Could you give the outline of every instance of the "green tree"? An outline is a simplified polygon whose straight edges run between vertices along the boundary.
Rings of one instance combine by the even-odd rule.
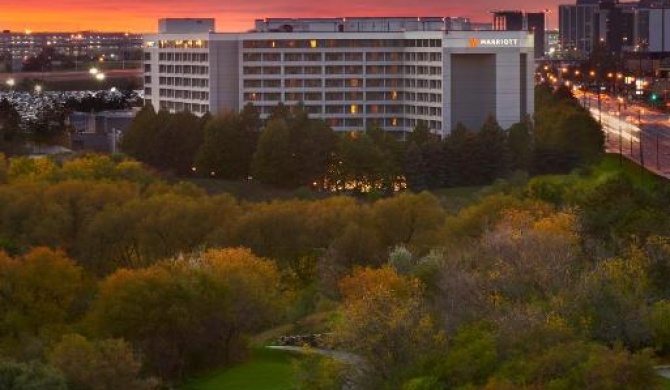
[[[201,175],[211,176],[234,180],[245,179],[249,176],[252,157],[255,150],[258,133],[258,128],[256,127],[253,107],[249,106],[241,114],[235,113],[229,113],[223,114],[209,121],[205,128],[204,140],[196,157],[195,167]]]
[[[531,167],[533,153],[532,132],[532,123],[528,118],[523,121],[515,124],[508,130],[507,141],[508,149],[510,153],[510,169],[514,171],[518,170],[528,172]]]
[[[478,181],[483,184],[492,183],[495,179],[500,178],[507,174],[509,169],[509,151],[507,148],[506,135],[494,117],[489,115],[477,135],[477,140],[479,152],[477,158],[474,162],[480,166],[481,176]]]
[[[152,104],[145,104],[142,108],[136,115],[127,131],[124,134],[121,147],[124,152],[138,160],[147,163],[151,163],[157,153],[153,151],[158,137],[157,116]]]
[[[15,152],[20,133],[21,118],[14,105],[5,98],[0,101],[0,153],[8,153]]]
[[[62,373],[52,367],[37,363],[19,363],[12,360],[0,360],[0,388],[4,390],[69,390]]]
[[[333,130],[320,120],[310,119],[302,106],[297,106],[288,110],[279,106],[268,120],[259,140],[252,164],[252,174],[254,178],[264,183],[285,187],[311,186],[315,183],[323,183],[332,158],[335,142]]]

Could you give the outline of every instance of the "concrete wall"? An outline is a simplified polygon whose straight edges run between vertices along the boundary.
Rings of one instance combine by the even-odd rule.
[[[653,9],[649,10],[649,44],[648,51],[653,52],[670,52],[670,8],[668,9]]]
[[[242,81],[240,77],[241,57],[239,54],[240,44],[236,36],[231,36],[230,40],[210,40],[210,47],[209,67],[210,77],[210,112],[214,114],[219,112],[232,111],[236,111],[241,109],[241,98],[240,89]]]
[[[215,19],[211,18],[198,19],[186,18],[169,18],[165,19],[159,19],[159,33],[163,34],[167,33],[176,34],[206,33],[215,31]]]
[[[497,103],[496,94],[497,89],[496,80],[496,54],[452,54],[451,59],[451,66],[449,70],[451,77],[451,96],[450,107],[451,115],[450,122],[452,130],[460,122],[470,129],[478,130],[484,122],[488,115],[497,115],[496,107]]]

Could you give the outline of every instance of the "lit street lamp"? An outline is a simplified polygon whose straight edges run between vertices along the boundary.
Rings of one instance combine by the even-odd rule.
[[[38,94],[42,92],[42,86],[38,84],[39,85],[35,85],[34,89],[37,94],[38,92]]]
[[[9,78],[6,82],[6,83],[10,89],[14,87],[15,85],[15,80],[13,78]]]
[[[89,69],[89,73],[92,75],[96,75],[100,72],[99,71],[97,68],[93,67],[94,68]]]
[[[100,81],[103,81],[105,79],[105,75],[102,73],[97,73],[95,76],[96,79]]]

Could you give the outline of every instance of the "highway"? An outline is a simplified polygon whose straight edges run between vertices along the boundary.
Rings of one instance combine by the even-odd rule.
[[[670,179],[670,115],[656,111],[640,105],[629,103],[625,104],[610,96],[601,94],[600,109],[598,103],[598,95],[591,93],[584,94],[580,91],[575,91],[575,96],[585,108],[589,109],[593,117],[602,124],[606,140],[605,144],[608,153],[622,154],[622,156],[652,172]]]

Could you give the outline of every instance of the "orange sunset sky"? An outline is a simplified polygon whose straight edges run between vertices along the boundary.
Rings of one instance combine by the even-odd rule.
[[[163,17],[216,17],[218,31],[245,31],[252,27],[254,19],[266,17],[396,16],[469,16],[475,21],[490,21],[489,10],[499,8],[537,11],[548,8],[553,12],[549,17],[549,28],[556,28],[557,0],[526,1],[518,0],[497,1],[493,0],[477,0],[466,2],[459,0],[379,0],[357,1],[331,0],[327,1],[281,0],[252,1],[247,0],[76,0],[0,0],[0,30],[65,31],[90,30],[107,31],[156,32],[157,19]]]

